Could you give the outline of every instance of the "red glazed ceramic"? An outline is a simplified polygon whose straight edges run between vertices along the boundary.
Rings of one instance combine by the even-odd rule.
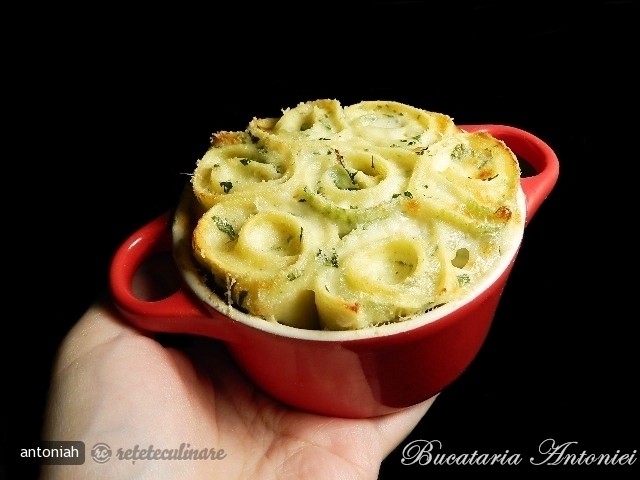
[[[240,368],[262,389],[276,399],[301,410],[332,416],[358,418],[377,416],[397,411],[425,400],[440,392],[458,378],[474,359],[485,341],[501,295],[516,257],[526,225],[552,190],[558,178],[559,167],[556,155],[546,143],[530,133],[513,127],[497,125],[468,125],[460,127],[467,131],[486,130],[502,141],[535,169],[535,175],[521,179],[521,203],[526,214],[519,233],[493,273],[482,281],[468,296],[406,321],[354,331],[328,331],[306,330],[273,323],[231,309],[196,278],[185,271],[183,285],[168,297],[153,301],[137,298],[132,287],[135,275],[143,263],[156,253],[171,251],[174,247],[175,227],[171,211],[145,225],[129,237],[115,253],[110,269],[110,284],[114,302],[127,320],[137,327],[146,331],[184,333],[213,337],[225,342]]]

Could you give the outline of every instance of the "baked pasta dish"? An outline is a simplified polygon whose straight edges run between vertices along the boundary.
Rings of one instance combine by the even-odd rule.
[[[190,253],[207,284],[229,306],[269,321],[306,329],[353,330],[402,321],[457,299],[488,273],[500,257],[513,225],[523,223],[524,211],[518,200],[521,174],[516,156],[504,143],[485,132],[467,132],[455,125],[451,117],[391,101],[365,101],[344,107],[338,100],[320,99],[284,109],[278,118],[253,118],[244,131],[220,131],[212,135],[210,148],[197,162],[185,194],[189,197],[191,222]]]

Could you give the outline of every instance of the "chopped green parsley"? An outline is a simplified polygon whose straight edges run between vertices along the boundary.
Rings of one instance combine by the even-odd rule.
[[[228,181],[221,181],[223,182],[219,182],[219,184],[223,189],[224,193],[229,193],[233,187],[233,186],[232,182]]]
[[[331,250],[330,254],[325,253],[322,249],[319,249],[316,255],[317,258],[321,261],[323,265],[332,267],[337,268],[338,266],[338,257],[335,248]]]
[[[216,224],[217,228],[222,232],[229,236],[231,240],[235,240],[237,238],[237,234],[234,229],[232,225],[227,221],[225,219],[221,218],[216,215],[215,214],[212,218]]]

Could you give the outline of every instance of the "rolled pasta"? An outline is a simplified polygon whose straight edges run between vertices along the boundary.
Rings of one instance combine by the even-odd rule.
[[[191,180],[194,216],[191,252],[195,261],[212,275],[216,290],[228,305],[270,321],[306,329],[352,330],[401,321],[456,299],[483,278],[497,261],[514,225],[524,222],[518,201],[520,172],[517,158],[506,145],[486,132],[468,133],[457,127],[449,116],[396,102],[364,101],[343,108],[337,100],[320,99],[283,110],[281,117],[251,119],[245,132],[216,132],[211,147],[198,162]]]
[[[287,181],[293,175],[295,163],[290,150],[285,144],[272,138],[260,140],[244,132],[221,132],[213,136],[212,146],[198,162],[192,177],[193,191],[203,206],[210,207],[230,193],[237,194],[259,195],[263,191],[270,189]]]
[[[316,255],[319,250],[338,241],[337,227],[293,199],[279,197],[273,192],[259,197],[233,196],[217,203],[203,214],[198,221],[193,234],[193,249],[195,258],[212,272],[215,281],[224,293],[227,302],[266,319],[304,328],[318,328],[318,322],[312,290],[312,281],[315,273]]]

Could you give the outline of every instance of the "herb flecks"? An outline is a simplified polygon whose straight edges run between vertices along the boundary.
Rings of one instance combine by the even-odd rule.
[[[319,259],[323,265],[338,268],[338,257],[335,249],[331,249],[329,253],[324,252],[322,249],[318,249],[316,256]]]
[[[392,195],[392,199],[394,199],[402,195],[410,199],[414,198],[413,197],[412,193],[410,191],[406,191],[402,193],[396,193]]]
[[[457,276],[458,285],[461,287],[462,287],[470,283],[471,279],[470,278],[467,274],[462,274]]]
[[[216,225],[219,230],[229,236],[231,240],[237,239],[237,234],[234,229],[232,225],[226,220],[216,215],[215,214],[212,218]]]
[[[451,154],[450,154],[452,159],[454,159],[458,160],[473,153],[472,151],[463,144],[459,143],[452,149]]]
[[[336,149],[334,149],[337,159],[339,163],[347,174],[348,175],[352,185],[357,185],[356,181],[355,180],[355,176],[357,175],[358,171],[352,172],[348,169],[344,161],[344,156]],[[372,157],[372,161],[373,163],[373,159]]]
[[[302,275],[302,272],[300,270],[296,270],[287,274],[287,279],[290,281],[292,281],[298,278]]]
[[[233,187],[233,183],[229,181],[223,181],[218,184],[222,187],[225,194],[230,192]]]

